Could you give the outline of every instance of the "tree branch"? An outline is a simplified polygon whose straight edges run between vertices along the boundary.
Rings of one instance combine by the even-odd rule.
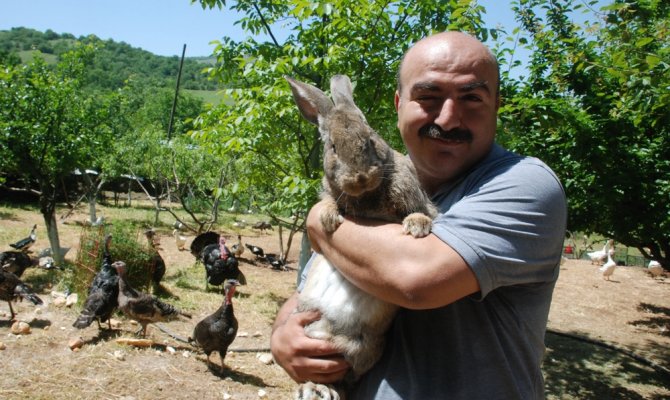
[[[277,47],[281,47],[273,34],[271,29],[260,10],[256,3],[254,1],[253,6],[254,8],[259,17],[267,32],[270,36],[273,42]]]

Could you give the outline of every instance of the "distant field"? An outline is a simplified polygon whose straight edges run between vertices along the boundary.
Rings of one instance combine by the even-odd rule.
[[[38,54],[44,59],[47,64],[56,64],[58,60],[56,55],[44,53],[42,53],[37,50],[25,50],[18,53],[23,63],[28,63],[32,62],[36,54]]]
[[[197,90],[184,89],[184,91],[196,97],[202,98],[206,103],[210,104],[217,105],[223,101],[224,101],[224,97],[222,93],[218,91]]]

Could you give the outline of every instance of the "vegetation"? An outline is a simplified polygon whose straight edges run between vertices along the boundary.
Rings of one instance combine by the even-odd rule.
[[[355,83],[355,97],[374,128],[400,150],[393,111],[394,72],[401,56],[409,44],[431,32],[455,29],[467,31],[491,45],[502,62],[503,98],[498,140],[513,150],[541,158],[554,168],[564,182],[569,202],[569,229],[607,237],[639,250],[645,257],[659,260],[666,268],[670,268],[670,206],[667,183],[670,176],[668,157],[668,86],[670,59],[668,52],[668,4],[657,1],[632,2],[617,0],[599,11],[594,9],[596,2],[529,0],[511,2],[519,25],[510,33],[482,26],[482,7],[471,1],[427,2],[390,1],[383,3],[362,3],[345,0],[313,3],[297,0],[277,4],[211,0],[199,0],[203,7],[230,7],[244,16],[238,23],[252,35],[265,32],[273,39],[272,28],[279,21],[292,32],[282,44],[275,40],[262,44],[250,39],[238,42],[226,37],[215,50],[219,67],[211,71],[230,88],[225,91],[235,102],[221,105],[199,118],[197,136],[205,146],[218,154],[236,153],[249,172],[241,183],[245,187],[263,187],[268,195],[267,208],[304,210],[314,200],[320,169],[318,165],[320,146],[317,129],[301,121],[291,102],[282,75],[288,74],[326,89],[329,77],[336,73],[348,74]],[[513,78],[508,71],[521,63],[513,58],[517,49],[524,47],[532,52],[527,77]],[[572,21],[572,15],[587,9],[597,20],[581,26]],[[280,188],[266,187],[253,173],[258,170],[282,182]]]
[[[144,291],[151,291],[152,266],[155,249],[148,247],[146,238],[138,227],[133,226],[132,221],[117,219],[115,224],[106,227],[87,227],[83,228],[79,238],[78,252],[75,263],[75,267],[69,270],[62,282],[64,286],[79,294],[82,298],[86,297],[89,286],[101,267],[104,254],[104,242],[106,234],[112,234],[112,245],[110,245],[110,254],[113,260],[122,260],[126,263],[127,275],[129,281],[134,288]]]
[[[108,75],[97,70],[96,65],[109,63],[108,55],[93,43],[73,42],[68,51],[58,54],[56,62],[50,64],[38,53],[26,64],[7,63],[0,72],[0,180],[9,188],[38,194],[52,248],[60,249],[58,232],[54,211],[56,202],[79,194],[80,190],[64,189],[66,182],[82,186],[90,205],[90,223],[96,223],[95,202],[99,191],[121,180],[123,176],[144,177],[152,195],[157,195],[156,211],[163,210],[159,201],[170,193],[169,186],[174,180],[181,183],[173,189],[185,203],[197,194],[205,202],[215,184],[206,180],[216,160],[197,155],[191,140],[185,133],[192,128],[191,121],[205,108],[201,99],[182,93],[177,98],[178,107],[173,114],[174,90],[156,84],[153,78],[126,78],[122,87],[105,90]],[[101,171],[93,177],[88,172],[79,175],[83,182],[75,182],[75,170]],[[54,253],[58,263],[62,262],[61,254]],[[188,157],[183,156],[188,152],[193,153]]]
[[[55,213],[59,183],[76,168],[93,162],[95,154],[107,145],[110,137],[101,123],[103,108],[96,100],[82,96],[80,91],[85,62],[92,54],[92,47],[82,46],[64,56],[53,70],[38,58],[28,65],[0,70],[0,132],[2,136],[0,143],[1,168],[28,183],[27,188],[39,194],[40,207],[53,249],[60,248]],[[53,256],[58,263],[62,262],[60,251],[56,250]]]
[[[593,236],[610,238],[670,267],[670,201],[669,112],[670,60],[668,40],[670,6],[665,2],[615,0],[598,10],[595,1],[569,0],[518,0],[511,3],[518,25],[510,32],[484,26],[481,16],[487,11],[474,1],[454,0],[443,2],[416,1],[360,2],[341,0],[326,2],[285,1],[281,3],[214,0],[191,0],[205,8],[226,7],[243,16],[237,22],[249,35],[244,41],[225,38],[218,43],[211,63],[186,63],[203,67],[212,81],[205,85],[185,83],[206,81],[205,75],[186,79],[181,87],[199,91],[213,85],[223,89],[223,101],[206,105],[189,94],[180,94],[176,115],[171,119],[172,84],[166,83],[176,75],[176,59],[154,58],[125,44],[18,28],[0,33],[0,60],[3,64],[0,131],[0,180],[21,178],[23,185],[38,190],[39,173],[33,167],[41,148],[15,147],[14,143],[33,137],[35,131],[68,133],[39,143],[73,149],[66,158],[43,157],[59,167],[50,182],[56,182],[75,167],[100,169],[103,173],[97,182],[118,180],[122,175],[146,178],[145,189],[154,201],[156,212],[169,210],[164,201],[170,195],[193,213],[191,230],[206,230],[217,218],[219,207],[243,204],[245,209],[258,209],[289,229],[301,229],[305,212],[317,198],[320,184],[320,144],[318,131],[299,116],[282,75],[290,75],[325,89],[333,73],[349,74],[355,84],[355,97],[372,126],[396,148],[402,151],[392,103],[399,58],[411,43],[430,33],[450,29],[466,30],[489,44],[501,60],[503,105],[500,115],[498,141],[515,151],[544,159],[561,176],[569,201],[569,230]],[[72,101],[48,103],[48,118],[37,105],[52,86],[46,85],[16,85],[23,70],[58,82],[53,86],[73,95]],[[510,74],[521,66],[515,53],[524,47],[531,55],[523,77]],[[74,64],[86,66],[69,82],[56,74]],[[279,24],[290,32],[281,43],[272,29]],[[576,24],[572,16],[586,10],[591,17],[586,23]],[[261,32],[271,38],[266,43],[255,40]],[[92,48],[93,56],[83,54],[78,48]],[[52,111],[60,103],[64,114]],[[67,120],[74,129],[63,129]],[[207,216],[194,218],[206,209]],[[27,94],[35,100],[22,101]]]
[[[524,81],[507,78],[501,130],[508,144],[522,153],[536,155],[545,160],[557,171],[565,186],[569,202],[569,226],[572,230],[598,234],[639,250],[648,259],[655,259],[670,269],[670,145],[670,49],[670,6],[667,2],[649,1],[615,1],[595,15],[600,19],[581,28],[569,20],[569,13],[583,8],[583,1],[563,1],[538,1],[520,1],[514,7],[519,24],[519,42],[531,51],[528,77]]]
[[[354,83],[357,103],[375,129],[398,148],[402,145],[396,131],[392,99],[395,88],[395,73],[400,57],[412,42],[435,30],[462,29],[486,35],[488,31],[481,27],[480,7],[452,2],[366,2],[338,1],[326,3],[310,3],[302,1],[288,1],[281,4],[214,1],[203,1],[203,7],[222,7],[226,5],[243,16],[239,23],[251,36],[240,42],[225,37],[215,48],[217,63],[209,72],[227,87],[223,92],[231,101],[219,105],[198,117],[194,135],[205,148],[221,157],[233,155],[236,160],[237,176],[237,184],[242,192],[253,191],[262,211],[277,218],[295,216],[299,228],[306,211],[316,200],[320,189],[322,144],[316,127],[305,121],[298,113],[283,75],[289,75],[324,88],[335,73],[348,74]],[[277,41],[257,42],[253,37],[263,32],[274,38],[272,26],[279,23],[291,32],[282,44]]]
[[[67,33],[58,34],[50,30],[43,32],[17,26],[8,31],[0,31],[0,60],[7,64],[16,65],[22,62],[30,62],[36,54],[45,59],[57,60],[60,56],[70,51],[79,44],[93,45],[97,50],[96,58],[88,68],[90,80],[86,84],[93,88],[111,90],[122,88],[129,78],[149,83],[153,86],[174,89],[179,67],[179,60],[177,56],[167,57],[155,55],[147,51],[132,47],[124,42],[118,43],[111,40],[104,41],[93,35],[77,37]],[[212,64],[213,59],[198,57],[185,57],[180,85],[184,89],[213,91],[219,88],[218,83],[207,78],[202,69]]]

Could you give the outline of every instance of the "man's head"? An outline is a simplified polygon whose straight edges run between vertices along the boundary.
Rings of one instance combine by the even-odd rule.
[[[398,88],[395,98],[395,103],[398,114],[398,126],[405,144],[426,189],[431,193],[444,183],[451,181],[465,172],[488,153],[494,140],[499,102],[499,82],[498,63],[489,49],[472,36],[458,32],[444,32],[423,39],[410,48],[403,58],[398,74]]]

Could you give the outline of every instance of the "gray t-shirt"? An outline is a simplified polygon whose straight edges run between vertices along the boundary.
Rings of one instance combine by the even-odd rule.
[[[387,335],[387,344],[381,359],[359,382],[348,399],[460,399],[475,400],[544,399],[544,383],[540,368],[545,349],[544,337],[552,294],[558,274],[566,225],[566,204],[564,191],[557,177],[544,163],[535,158],[518,156],[495,145],[489,155],[462,179],[438,191],[433,199],[441,212],[434,222],[432,232],[461,255],[475,273],[481,289],[478,293],[441,308],[420,311],[400,309]]]

